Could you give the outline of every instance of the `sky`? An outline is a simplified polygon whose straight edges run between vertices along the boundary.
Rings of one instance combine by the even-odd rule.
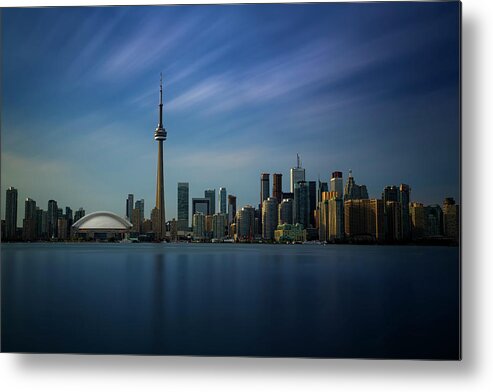
[[[2,9],[1,140],[1,197],[10,185],[19,191],[18,219],[22,222],[25,198],[30,197],[45,210],[49,199],[57,200],[59,207],[84,208],[86,213],[105,210],[124,216],[127,193],[144,200],[146,218],[155,204],[157,144],[152,137],[158,121],[159,79],[163,72],[164,125],[169,136],[164,144],[165,198],[167,220],[177,216],[177,182],[190,182],[190,197],[204,197],[204,190],[224,187],[237,197],[238,207],[259,204],[261,172],[283,173],[283,191],[289,191],[289,170],[296,165],[296,153],[300,154],[307,180],[329,181],[332,171],[342,171],[346,182],[350,168],[357,184],[366,184],[370,196],[379,198],[385,185],[410,184],[412,201],[440,205],[446,196],[460,200],[460,4],[456,2],[360,3],[38,8]]]

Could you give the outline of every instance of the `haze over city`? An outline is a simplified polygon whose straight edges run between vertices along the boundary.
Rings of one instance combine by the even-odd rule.
[[[164,125],[169,135],[164,148],[165,183],[167,219],[176,218],[177,182],[190,182],[190,197],[202,197],[205,189],[224,187],[238,198],[238,206],[259,204],[259,173],[283,173],[285,191],[289,190],[289,168],[296,166],[296,152],[301,156],[307,180],[329,180],[331,171],[342,170],[346,181],[349,168],[359,184],[366,184],[371,197],[379,197],[385,185],[405,183],[412,187],[411,199],[429,204],[442,202],[447,195],[460,202],[459,161],[459,70],[457,41],[459,33],[457,10],[424,3],[410,5],[346,4],[316,5],[295,9],[292,5],[179,7],[138,7],[14,9],[2,9],[3,56],[2,69],[1,194],[11,185],[19,190],[19,201],[31,196],[41,207],[54,198],[60,206],[83,207],[86,211],[109,210],[124,216],[127,193],[146,201],[146,217],[155,203],[156,147],[153,137],[157,118],[159,72],[164,72]],[[17,217],[22,218],[24,208],[19,208]]]

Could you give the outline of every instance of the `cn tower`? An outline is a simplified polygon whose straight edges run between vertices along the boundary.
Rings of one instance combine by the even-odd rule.
[[[160,85],[159,117],[159,122],[154,134],[154,138],[158,143],[157,179],[156,194],[156,228],[153,227],[157,240],[163,240],[166,234],[165,219],[164,187],[163,155],[163,143],[166,139],[167,133],[163,126],[163,111],[162,88],[162,74],[161,72]]]

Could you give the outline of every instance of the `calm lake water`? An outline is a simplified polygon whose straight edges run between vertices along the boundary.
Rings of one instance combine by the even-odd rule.
[[[394,358],[458,359],[460,349],[459,248],[453,247],[314,245],[158,244],[1,244],[1,349],[7,352],[100,353],[184,355]]]

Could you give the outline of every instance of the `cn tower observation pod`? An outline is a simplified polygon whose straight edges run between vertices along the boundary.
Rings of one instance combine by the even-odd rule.
[[[121,239],[129,232],[133,225],[125,219],[109,211],[97,211],[83,217],[73,224],[72,228],[74,232],[74,236],[81,239],[96,240]]]

